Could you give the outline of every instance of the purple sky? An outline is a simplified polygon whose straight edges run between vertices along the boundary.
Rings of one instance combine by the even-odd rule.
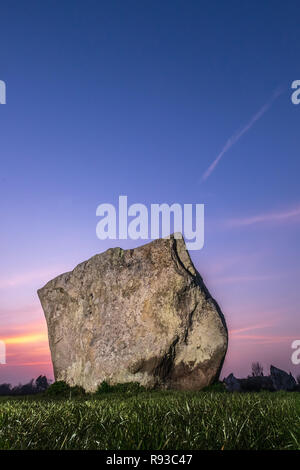
[[[299,1],[204,2],[171,0],[144,2],[129,0],[102,1],[30,1],[1,3],[0,57],[1,61],[0,79],[7,84],[7,104],[0,106],[1,142],[0,209],[1,216],[0,311],[0,338],[7,344],[7,365],[0,365],[0,382],[22,382],[42,373],[52,374],[45,322],[36,292],[45,282],[91,256],[112,246],[133,247],[137,242],[126,241],[102,242],[96,238],[96,207],[101,203],[117,204],[119,195],[126,194],[130,203],[205,203],[205,245],[201,251],[191,253],[195,265],[224,312],[230,332],[230,344],[223,373],[249,374],[252,361],[261,361],[267,371],[271,363],[299,375],[300,367],[291,363],[292,341],[300,338],[299,308],[300,304],[299,276],[300,202],[299,177],[300,107],[291,103],[291,83],[300,78],[298,59],[300,50]]]

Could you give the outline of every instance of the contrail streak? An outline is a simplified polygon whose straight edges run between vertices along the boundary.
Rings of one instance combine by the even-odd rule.
[[[299,220],[300,214],[300,206],[293,209],[287,210],[283,212],[271,213],[263,214],[251,217],[236,219],[232,219],[228,221],[228,226],[244,226],[267,222],[279,222],[283,221],[284,222],[288,219],[298,218]]]
[[[212,173],[223,156],[245,133],[249,131],[252,127],[266,112],[271,106],[276,99],[285,91],[281,88],[274,92],[270,100],[252,117],[248,123],[242,130],[238,132],[228,139],[225,145],[219,154],[203,175],[202,177],[202,181],[205,181]]]

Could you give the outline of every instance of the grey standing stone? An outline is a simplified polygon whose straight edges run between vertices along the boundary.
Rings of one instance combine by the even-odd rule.
[[[224,379],[225,386],[227,391],[232,392],[240,392],[241,390],[241,385],[239,379],[236,378],[232,372],[231,374]]]
[[[270,370],[271,377],[275,390],[282,390],[291,391],[295,389],[297,385],[296,381],[292,375],[282,370],[275,367],[275,366],[271,365]]]
[[[119,248],[110,249],[78,265],[73,271],[60,275],[46,284],[38,293],[46,318],[53,366],[56,380],[63,380],[72,385],[78,385],[89,391],[94,391],[103,380],[111,383],[138,382],[147,387],[152,387],[197,390],[209,385],[218,378],[227,349],[228,336],[224,316],[205,286],[201,277],[194,267],[186,248],[184,239],[159,239],[135,249],[124,250]]]

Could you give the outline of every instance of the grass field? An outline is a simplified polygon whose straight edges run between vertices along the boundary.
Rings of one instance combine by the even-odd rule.
[[[300,449],[300,393],[270,392],[235,394],[212,392],[157,392],[153,391],[128,396],[115,393],[102,395],[98,397],[63,399],[50,399],[45,397],[7,398],[0,398],[0,449],[88,449],[133,450],[141,449],[156,450],[237,449]]]

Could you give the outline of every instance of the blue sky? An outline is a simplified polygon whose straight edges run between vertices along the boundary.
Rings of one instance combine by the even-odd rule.
[[[290,361],[292,339],[299,339],[299,233],[300,107],[291,103],[291,82],[300,78],[299,61],[300,37],[299,20],[300,6],[297,1],[131,1],[53,1],[1,2],[0,57],[0,78],[7,84],[7,104],[0,106],[1,142],[0,209],[1,216],[0,311],[0,337],[17,338],[45,330],[43,315],[36,296],[36,289],[56,274],[72,268],[81,261],[112,246],[134,246],[135,242],[102,242],[96,238],[96,207],[103,202],[116,203],[120,194],[127,194],[130,203],[205,203],[205,245],[202,251],[191,253],[195,264],[223,309],[232,334],[231,344],[225,366],[226,371],[246,374],[253,359],[300,372]],[[11,380],[30,378],[38,369],[48,371],[49,353],[46,345],[11,341],[8,364],[0,369],[0,377]],[[203,174],[217,157],[230,137],[242,130],[279,88],[282,92],[270,107],[224,155],[207,180],[202,182]],[[262,215],[259,223],[250,219]]]

